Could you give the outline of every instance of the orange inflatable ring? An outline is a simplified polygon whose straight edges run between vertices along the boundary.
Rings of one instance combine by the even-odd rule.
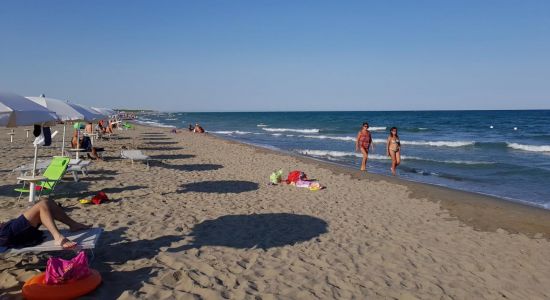
[[[90,268],[91,274],[87,277],[79,280],[61,284],[51,285],[47,285],[44,283],[45,277],[45,273],[41,273],[26,281],[22,289],[23,297],[30,300],[37,299],[55,299],[59,300],[66,299],[74,299],[89,293],[97,288],[97,287],[101,282],[101,276],[98,271]]]

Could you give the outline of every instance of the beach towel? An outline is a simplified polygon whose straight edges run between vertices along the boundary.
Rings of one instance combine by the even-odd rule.
[[[296,170],[295,171],[291,171],[288,175],[286,181],[287,184],[295,183],[300,180],[307,180],[307,176],[304,172]]]

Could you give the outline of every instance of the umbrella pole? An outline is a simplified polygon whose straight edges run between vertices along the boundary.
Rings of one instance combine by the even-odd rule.
[[[37,155],[38,145],[34,145],[34,158],[33,163],[32,176],[35,177],[36,173],[37,157]]]
[[[30,181],[29,184],[29,202],[32,203],[34,202],[35,198],[35,181]],[[37,157],[38,145],[35,144],[34,147],[34,156],[32,173],[32,177],[35,177],[36,173]]]
[[[64,150],[65,142],[66,126],[66,122],[64,122],[63,131],[62,145],[61,149],[62,148],[61,156],[64,156]]]
[[[77,144],[76,150],[77,148],[76,155],[76,160],[80,159],[79,158],[79,150],[78,152],[80,145],[80,140],[79,136],[80,130],[80,125],[79,123],[79,128],[77,130],[77,140],[76,144]]]

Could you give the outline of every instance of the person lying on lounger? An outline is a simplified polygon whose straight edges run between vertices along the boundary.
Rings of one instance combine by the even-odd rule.
[[[37,245],[43,241],[43,233],[38,229],[40,225],[44,225],[48,231],[52,234],[55,244],[60,246],[64,249],[72,249],[76,247],[77,243],[66,238],[61,234],[55,223],[56,220],[69,226],[71,231],[77,231],[90,228],[90,226],[77,222],[69,217],[60,206],[53,201],[43,197],[40,201],[30,208],[17,218],[11,220],[5,223],[0,224],[0,246],[9,248],[16,247],[24,247]]]

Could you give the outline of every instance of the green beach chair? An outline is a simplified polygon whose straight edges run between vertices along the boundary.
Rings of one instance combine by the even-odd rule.
[[[42,175],[47,178],[47,180],[40,182],[35,186],[39,189],[38,196],[44,195],[48,195],[52,193],[56,185],[63,177],[69,165],[70,158],[68,157],[55,156],[51,162]],[[23,193],[29,193],[29,189],[25,187],[25,183],[22,188],[15,189],[15,191],[20,192],[18,199],[20,199]]]

